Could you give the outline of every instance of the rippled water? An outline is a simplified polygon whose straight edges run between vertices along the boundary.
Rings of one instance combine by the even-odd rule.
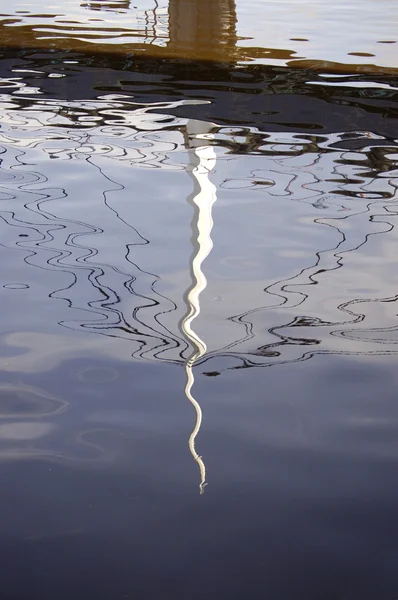
[[[396,523],[398,445],[397,306],[398,277],[396,273],[398,157],[396,7],[393,2],[352,2],[347,5],[216,1],[172,0],[168,3],[113,2],[0,3],[0,225],[2,326],[0,332],[0,442],[2,570],[0,600],[212,599],[395,600],[398,594]]]

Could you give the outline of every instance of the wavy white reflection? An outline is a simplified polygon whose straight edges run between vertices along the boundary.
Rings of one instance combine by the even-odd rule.
[[[191,199],[195,209],[194,219],[192,223],[194,247],[190,263],[192,283],[186,295],[187,312],[181,323],[182,332],[193,348],[193,352],[185,363],[186,380],[185,394],[194,407],[196,414],[196,422],[188,441],[190,451],[200,470],[200,493],[202,494],[206,485],[206,468],[201,456],[197,452],[195,442],[202,423],[202,413],[201,406],[191,393],[194,382],[194,376],[193,369],[195,362],[205,354],[207,348],[205,343],[192,328],[192,323],[200,312],[200,294],[206,287],[207,281],[202,269],[202,263],[209,254],[212,248],[211,232],[213,224],[212,215],[212,207],[216,199],[216,188],[209,179],[209,174],[215,165],[216,155],[212,146],[206,145],[197,148],[192,151],[192,156],[196,163],[192,170],[195,186],[195,191]]]

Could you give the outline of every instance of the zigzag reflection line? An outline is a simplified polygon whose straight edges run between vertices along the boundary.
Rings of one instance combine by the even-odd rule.
[[[216,157],[213,146],[203,146],[195,149],[193,153],[195,160],[200,162],[192,169],[192,174],[195,180],[195,186],[200,188],[191,198],[191,202],[195,205],[195,212],[192,224],[194,245],[194,249],[191,259],[191,270],[192,284],[186,295],[187,312],[181,323],[181,330],[194,349],[193,353],[184,365],[186,376],[185,395],[193,406],[196,414],[196,421],[188,441],[189,450],[193,458],[198,465],[200,473],[200,494],[203,494],[206,484],[206,468],[201,456],[197,452],[195,443],[201,427],[203,416],[201,406],[192,393],[194,382],[193,368],[196,362],[205,355],[207,348],[206,344],[192,328],[192,323],[200,313],[200,295],[207,285],[207,281],[202,269],[202,264],[212,249],[211,231],[213,226],[212,207],[216,199],[216,188],[209,179],[209,172],[214,168]]]

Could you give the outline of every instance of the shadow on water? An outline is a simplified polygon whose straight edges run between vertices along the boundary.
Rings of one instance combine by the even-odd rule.
[[[130,1],[85,2],[68,14],[21,12],[0,16],[0,213],[3,323],[0,348],[0,462],[6,489],[1,500],[4,580],[1,598],[190,598],[299,597],[389,599],[396,588],[396,542],[389,532],[396,519],[396,432],[397,278],[395,266],[398,167],[397,70],[385,65],[344,64],[295,57],[290,50],[241,45],[236,5],[230,0],[193,2],[178,0],[138,13]],[[258,64],[265,57],[285,64]]]

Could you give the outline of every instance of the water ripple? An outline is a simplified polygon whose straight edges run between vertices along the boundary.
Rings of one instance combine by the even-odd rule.
[[[20,108],[18,97],[3,94],[0,177],[2,244],[30,268],[59,273],[60,286],[45,291],[50,302],[62,302],[57,323],[63,327],[128,340],[131,356],[183,363],[189,347],[179,325],[184,313],[183,298],[189,288],[190,216],[184,197],[189,196],[190,148],[210,143],[216,150],[216,163],[209,176],[220,196],[216,216],[215,250],[209,260],[209,294],[223,301],[217,304],[204,297],[206,306],[197,322],[206,334],[207,351],[195,364],[224,361],[226,368],[261,366],[306,359],[318,353],[395,353],[394,277],[386,274],[393,259],[395,233],[398,142],[367,131],[318,135],[263,132],[249,127],[224,127],[172,116],[166,112],[181,103],[138,104],[122,96],[108,95],[93,101],[67,102],[37,100],[31,109]],[[170,206],[179,222],[187,221],[185,229],[162,231],[159,223],[167,217]],[[228,221],[241,221],[241,241],[228,240]],[[286,272],[286,276],[273,278],[272,272]],[[243,297],[237,290],[242,287],[248,291]],[[150,186],[155,175],[156,189]]]

